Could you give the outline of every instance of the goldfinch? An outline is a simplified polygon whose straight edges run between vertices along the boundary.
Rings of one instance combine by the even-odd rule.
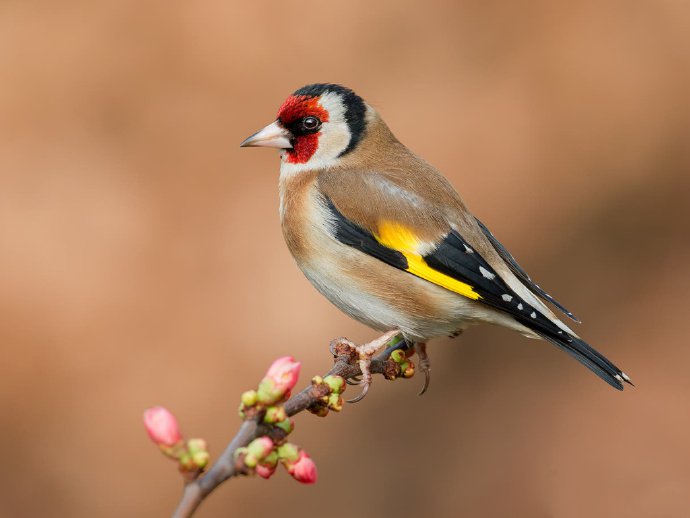
[[[429,363],[425,353],[425,342],[436,337],[456,336],[471,324],[488,323],[510,328],[528,337],[544,339],[561,348],[619,391],[630,378],[558,319],[544,302],[549,302],[577,323],[573,315],[531,280],[508,251],[479,220],[470,213],[455,190],[442,174],[399,142],[376,111],[349,88],[333,84],[312,84],[296,90],[280,107],[276,120],[240,144],[281,149],[279,188],[280,196],[280,218],[286,244],[301,270],[319,292],[349,316],[386,334],[359,349],[366,393],[371,378],[367,369],[372,353],[398,334],[417,350],[428,380]]]

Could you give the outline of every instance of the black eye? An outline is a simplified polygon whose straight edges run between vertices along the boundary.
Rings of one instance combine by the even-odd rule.
[[[309,116],[302,119],[301,124],[303,130],[308,132],[312,132],[317,130],[321,127],[321,122],[317,117]]]

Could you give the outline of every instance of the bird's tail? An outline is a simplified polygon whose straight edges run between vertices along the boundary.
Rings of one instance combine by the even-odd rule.
[[[604,356],[580,338],[564,334],[554,334],[540,331],[536,331],[541,337],[555,345],[569,354],[613,387],[619,390],[623,390],[623,382],[633,385],[630,378],[615,365]]]

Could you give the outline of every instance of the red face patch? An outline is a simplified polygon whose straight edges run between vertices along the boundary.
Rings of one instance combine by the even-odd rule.
[[[311,116],[317,117],[324,123],[329,120],[329,113],[319,103],[319,97],[303,96],[291,96],[283,103],[278,112],[278,118],[282,124],[286,127],[306,117]],[[307,163],[318,149],[318,140],[321,133],[313,133],[305,135],[295,135],[293,148],[286,151],[286,160],[291,163]]]

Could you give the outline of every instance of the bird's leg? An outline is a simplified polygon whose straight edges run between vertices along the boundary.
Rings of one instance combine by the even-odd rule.
[[[355,347],[359,359],[358,361],[360,369],[362,373],[362,380],[358,383],[363,386],[361,393],[356,397],[347,402],[354,403],[362,400],[366,395],[372,380],[370,369],[371,360],[375,353],[385,346],[394,338],[401,333],[397,330],[391,330],[368,343],[360,345]]]
[[[425,378],[424,383],[422,389],[418,395],[420,396],[424,394],[427,390],[429,386],[430,382],[430,377],[431,363],[428,355],[426,351],[426,343],[415,343],[414,348],[415,352],[419,359],[419,366],[424,374]]]

